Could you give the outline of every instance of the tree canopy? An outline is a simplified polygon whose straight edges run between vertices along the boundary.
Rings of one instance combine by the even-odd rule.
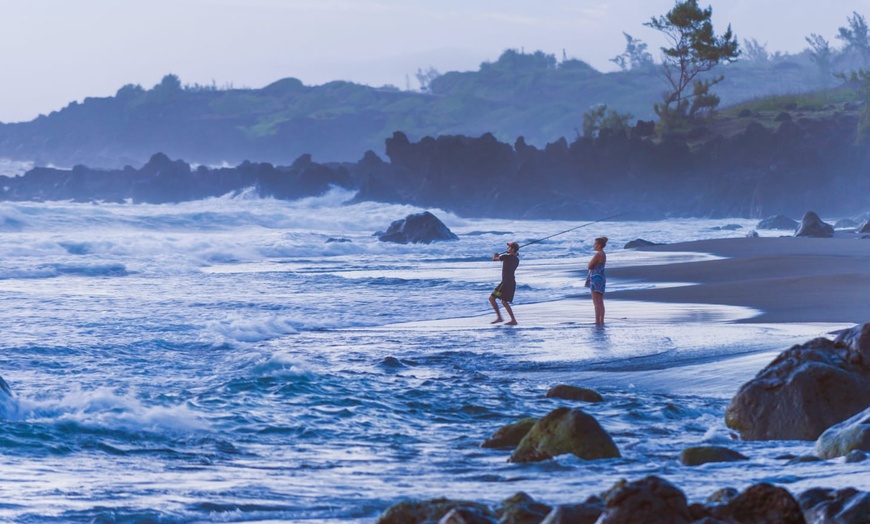
[[[732,33],[730,24],[723,35],[717,36],[714,32],[711,20],[712,8],[701,9],[696,0],[678,1],[671,11],[644,24],[663,33],[670,43],[672,47],[662,47],[663,55],[662,63],[664,76],[669,88],[664,97],[664,104],[656,106],[656,111],[663,121],[673,118],[692,117],[699,110],[711,108],[718,104],[718,99],[709,92],[709,87],[721,81],[724,77],[702,80],[698,75],[709,71],[722,62],[728,63],[736,60],[740,53],[736,37]],[[687,96],[687,89],[693,85],[693,93]],[[693,98],[701,103],[690,103]]]

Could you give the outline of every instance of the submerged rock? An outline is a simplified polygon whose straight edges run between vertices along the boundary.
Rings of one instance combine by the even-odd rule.
[[[427,211],[422,213],[409,215],[404,219],[393,221],[385,233],[377,233],[379,241],[405,244],[410,243],[423,243],[428,244],[435,241],[449,241],[458,240],[457,236],[433,214]]]
[[[834,227],[822,221],[818,215],[811,211],[805,213],[795,234],[796,237],[807,237],[828,238],[834,235]]]
[[[603,397],[597,392],[593,390],[576,386],[560,384],[549,389],[545,396],[548,398],[559,398],[567,400],[572,400],[590,402],[594,403],[603,401]]]
[[[801,345],[796,345],[782,353],[752,379],[741,387],[726,409],[725,420],[729,427],[738,431],[744,440],[815,440],[827,429],[870,407],[870,322],[841,333],[834,341],[824,338],[817,338]]]
[[[793,219],[783,215],[775,215],[762,220],[756,226],[757,229],[773,230],[782,230],[795,231],[799,225],[799,222]]]
[[[610,436],[600,425],[595,418],[578,409],[571,409],[563,407],[552,411],[537,422],[519,444],[509,459],[509,462],[536,462],[550,459],[557,456],[570,453],[585,460],[620,457],[620,453]]]
[[[680,461],[683,465],[690,466],[695,466],[713,462],[727,462],[745,460],[749,458],[731,449],[717,446],[696,446],[684,449],[680,456]]]
[[[645,247],[659,245],[661,244],[656,243],[639,238],[638,239],[632,240],[628,242],[624,245],[624,249],[632,249],[640,247]]]

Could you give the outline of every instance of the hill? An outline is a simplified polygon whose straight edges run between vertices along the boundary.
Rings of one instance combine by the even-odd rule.
[[[641,120],[653,118],[652,107],[665,87],[656,67],[602,74],[580,60],[557,60],[540,52],[526,54],[510,50],[473,72],[450,72],[432,79],[424,92],[401,91],[390,87],[375,88],[346,82],[333,82],[318,86],[306,86],[294,78],[285,78],[260,89],[225,89],[184,85],[172,74],[149,90],[137,85],[123,86],[113,97],[89,98],[29,122],[0,124],[0,157],[46,164],[71,166],[78,164],[111,168],[143,164],[156,151],[205,165],[236,164],[246,160],[288,164],[301,155],[310,154],[319,161],[357,161],[368,149],[383,155],[385,140],[398,130],[415,140],[428,136],[453,135],[479,136],[489,132],[499,140],[510,143],[522,136],[527,144],[542,147],[561,138],[571,141],[580,136],[584,114],[599,104]],[[715,88],[725,105],[772,94],[797,93],[817,88],[825,83],[805,53],[731,64],[720,69],[727,79]]]
[[[585,219],[629,211],[634,219],[688,216],[760,218],[777,214],[799,216],[809,209],[827,216],[855,216],[870,209],[870,149],[867,145],[866,108],[851,88],[809,94],[761,98],[728,109],[710,119],[662,136],[651,133],[653,123],[640,121],[633,127],[599,130],[597,135],[557,140],[539,149],[519,137],[510,144],[489,133],[478,136],[442,135],[414,140],[398,131],[384,142],[386,160],[370,150],[357,162],[319,163],[304,154],[287,167],[245,161],[235,167],[210,168],[156,154],[141,168],[95,169],[79,165],[70,170],[39,167],[17,177],[0,177],[0,200],[43,200],[173,202],[246,192],[288,200],[323,194],[334,186],[356,190],[355,201],[381,201],[448,210],[460,215],[481,217]]]

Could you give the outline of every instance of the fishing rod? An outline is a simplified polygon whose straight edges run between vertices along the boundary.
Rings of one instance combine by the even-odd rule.
[[[601,222],[625,215],[627,214],[627,212],[623,212],[614,215],[603,218],[590,222],[565,230],[548,236],[543,238],[531,241],[527,243],[521,245],[520,248],[537,243],[541,242],[550,238],[572,231],[597,223]],[[505,255],[506,252],[500,253]]]

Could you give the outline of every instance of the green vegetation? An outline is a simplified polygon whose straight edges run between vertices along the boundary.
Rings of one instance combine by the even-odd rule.
[[[711,22],[712,8],[700,9],[696,0],[685,0],[676,4],[666,15],[651,19],[646,25],[663,33],[673,47],[662,48],[664,55],[662,68],[670,89],[663,95],[663,103],[654,105],[663,129],[680,127],[702,115],[710,115],[721,99],[710,92],[710,87],[723,81],[725,76],[701,76],[720,64],[733,62],[739,55],[738,45],[729,25],[723,36],[716,36]],[[692,89],[691,96],[686,93],[690,85]]]

